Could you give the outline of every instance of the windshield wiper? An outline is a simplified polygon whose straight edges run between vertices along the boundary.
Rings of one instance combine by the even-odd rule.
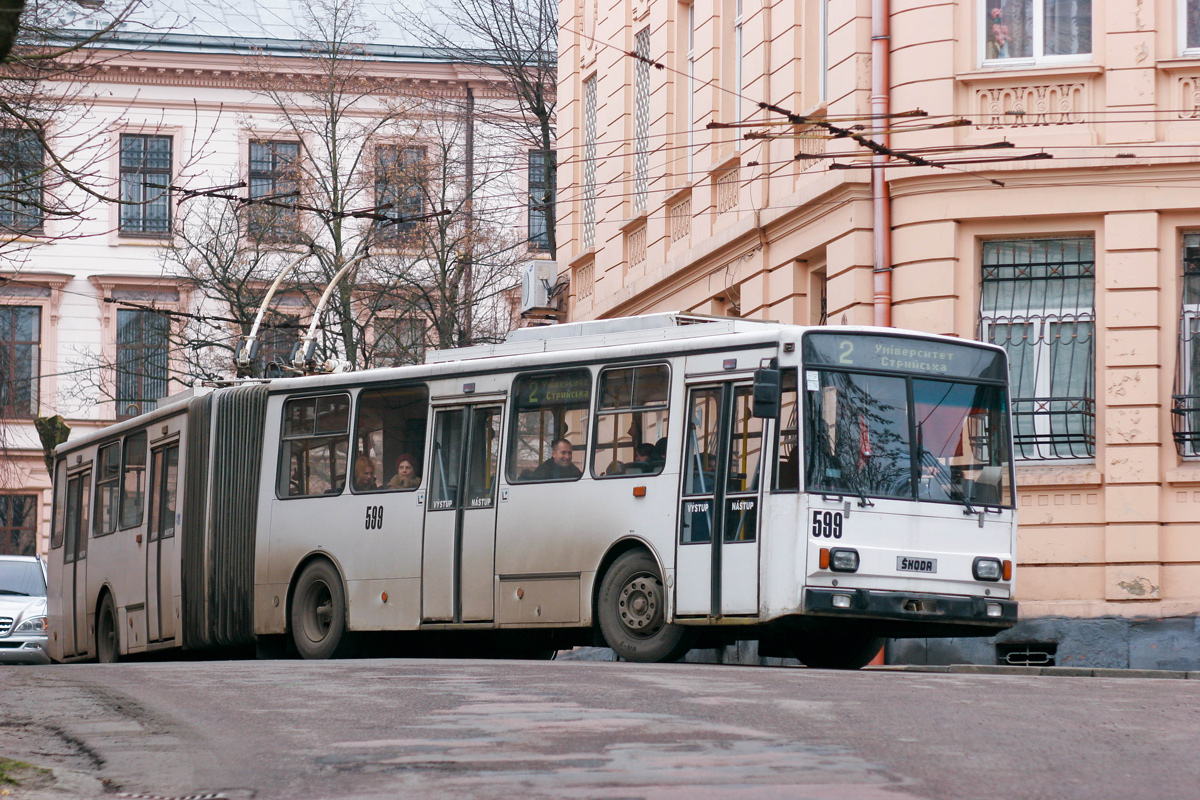
[[[860,500],[859,505],[861,507],[873,507],[874,503],[869,500],[856,474],[851,482],[854,489]]]

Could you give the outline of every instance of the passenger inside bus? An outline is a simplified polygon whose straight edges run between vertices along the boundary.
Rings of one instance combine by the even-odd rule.
[[[396,474],[388,481],[387,488],[397,490],[406,490],[418,488],[421,480],[417,472],[415,459],[410,454],[401,454],[396,461]]]
[[[544,462],[529,475],[529,480],[553,480],[576,479],[582,476],[581,470],[573,464],[573,445],[566,438],[559,438],[553,444],[551,458]]]
[[[626,475],[651,474],[660,470],[650,463],[654,445],[644,442],[635,446],[633,450],[633,460],[629,462],[613,461],[605,472],[605,475]]]
[[[376,480],[374,463],[366,454],[358,456],[355,462],[354,471],[354,487],[356,491],[370,491],[377,490],[379,486]]]

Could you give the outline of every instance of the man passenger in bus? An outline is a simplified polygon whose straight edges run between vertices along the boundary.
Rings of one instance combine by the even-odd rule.
[[[408,490],[417,488],[420,484],[420,478],[415,468],[415,461],[411,455],[403,454],[396,459],[396,474],[387,482],[387,488],[395,490]]]
[[[573,445],[563,437],[553,442],[551,458],[543,463],[529,475],[529,480],[553,480],[576,479],[582,476],[582,472],[573,464]]]
[[[378,483],[376,482],[374,464],[368,456],[364,454],[359,456],[355,461],[354,474],[354,489],[357,491],[373,491],[379,489]]]

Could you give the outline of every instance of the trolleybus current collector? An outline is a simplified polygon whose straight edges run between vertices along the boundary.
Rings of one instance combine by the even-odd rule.
[[[103,660],[160,650],[285,644],[306,659],[342,656],[368,633],[405,641],[408,653],[457,641],[480,652],[530,653],[603,642],[625,660],[676,660],[689,649],[757,639],[761,654],[795,656],[810,666],[857,668],[878,651],[881,637],[988,636],[1013,625],[1016,529],[1006,356],[999,347],[946,337],[859,327],[809,327],[671,314],[520,329],[500,344],[430,353],[423,365],[197,388],[150,411],[58,447],[49,572],[50,653],[56,661]]]

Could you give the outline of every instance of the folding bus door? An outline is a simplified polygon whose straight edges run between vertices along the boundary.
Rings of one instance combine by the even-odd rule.
[[[502,405],[476,405],[440,408],[435,411],[434,440],[431,448],[429,497],[426,506],[422,568],[422,621],[455,623],[493,620],[497,472],[499,461]]]
[[[174,443],[155,449],[152,454],[149,495],[150,509],[146,556],[147,640],[152,642],[175,639],[173,564],[176,559],[176,541],[179,444]]]
[[[745,616],[758,614],[759,553],[758,535],[764,431],[763,420],[752,415],[752,384],[726,382],[689,388],[683,455],[681,507],[676,580],[676,614],[680,616]]]
[[[91,468],[68,475],[67,504],[61,591],[62,603],[62,630],[58,633],[61,637],[64,657],[86,655],[88,646],[86,564],[87,544],[91,528],[90,520],[91,500]]]

